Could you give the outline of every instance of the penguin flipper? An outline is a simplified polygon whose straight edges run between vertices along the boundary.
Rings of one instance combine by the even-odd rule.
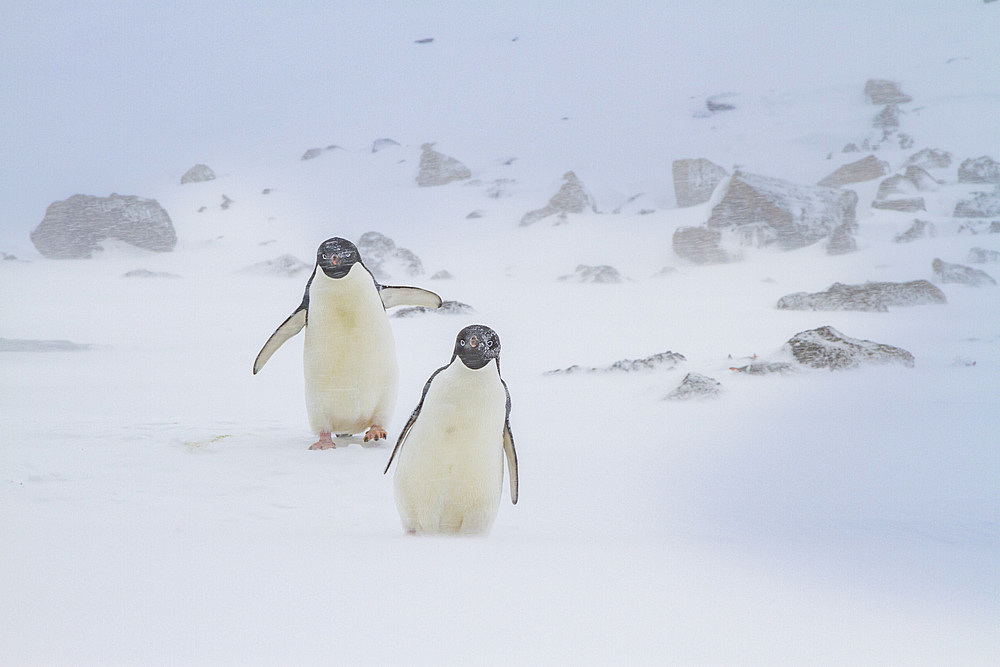
[[[447,368],[447,365],[436,370],[430,377],[423,388],[420,400],[401,432],[384,471],[383,474],[387,473],[395,457],[401,448],[411,428],[420,414],[425,398],[433,380],[439,373]]]
[[[379,286],[379,292],[385,308],[402,305],[422,306],[429,308],[437,308],[441,306],[442,300],[440,296],[433,292],[420,288],[408,286]]]
[[[503,444],[505,456],[507,461],[510,492],[512,504],[516,504],[518,497],[518,472],[517,457],[514,442],[509,423],[509,418],[511,403],[509,391],[505,382],[502,381],[507,396],[506,403],[506,413],[503,434]]]
[[[284,342],[298,333],[305,326],[307,310],[301,307],[285,320],[274,332],[263,346],[256,358],[253,367],[253,374],[257,374],[272,355]]]

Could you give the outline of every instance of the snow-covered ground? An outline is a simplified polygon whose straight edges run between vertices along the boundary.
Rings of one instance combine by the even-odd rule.
[[[890,308],[888,313],[782,311],[778,298],[843,282],[930,280],[932,259],[963,263],[973,245],[1000,251],[1000,234],[961,235],[950,211],[970,187],[955,184],[959,161],[1000,152],[1000,3],[853,3],[656,3],[615,6],[537,3],[244,10],[241,5],[150,9],[78,5],[47,16],[18,9],[3,36],[4,99],[3,180],[2,250],[19,258],[0,262],[0,339],[70,340],[86,350],[0,353],[0,663],[7,664],[996,664],[1000,647],[1000,288],[943,284],[947,305]],[[394,318],[401,386],[389,444],[313,452],[303,401],[302,336],[291,339],[256,377],[249,370],[260,345],[299,302],[306,279],[244,272],[245,267],[289,253],[311,264],[318,242],[335,235],[355,239],[374,229],[421,257],[424,275],[392,277],[474,306],[475,315]],[[915,100],[902,106],[901,127],[915,144],[874,151],[896,171],[919,148],[947,149],[957,158],[919,216],[870,209],[878,181],[858,184],[858,252],[830,257],[819,244],[791,252],[746,249],[743,262],[711,266],[688,264],[671,250],[673,230],[706,221],[709,205],[676,209],[670,169],[674,159],[697,157],[806,185],[869,153],[840,153],[844,144],[879,138],[863,88],[867,78],[892,78]],[[402,534],[384,465],[429,373],[448,361],[457,330],[476,321],[499,332],[520,465],[520,502],[503,501],[493,533],[483,538],[416,538]],[[91,260],[46,260],[27,239],[48,204],[76,193],[154,197],[169,211],[179,238],[176,251],[159,255],[115,243]],[[730,371],[751,356],[780,361],[790,336],[822,325],[911,351],[916,365],[758,376]],[[570,169],[580,177],[601,210],[518,227],[522,214],[544,205]],[[414,185],[421,144],[427,142],[470,167],[474,181],[425,189]],[[600,367],[669,350],[687,358],[676,368],[626,373],[545,375],[574,364]],[[689,371],[721,381],[719,398],[663,401]],[[579,264],[613,265],[626,280],[612,285],[559,281]],[[901,245],[892,241],[916,216],[934,221],[938,235]],[[180,186],[180,175],[198,161],[211,165],[219,179]],[[717,94],[737,108],[706,115],[705,99]],[[41,57],[43,26],[64,41]],[[140,267],[180,277],[121,277]],[[371,143],[383,136],[402,144],[372,154]],[[306,148],[340,146],[303,162]],[[1000,280],[1000,264],[976,265]]]

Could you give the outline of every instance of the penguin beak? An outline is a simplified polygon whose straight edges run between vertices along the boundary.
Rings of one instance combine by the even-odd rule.
[[[334,255],[331,259],[331,264],[335,266],[338,264],[338,258],[335,256]]]
[[[474,336],[472,336],[469,342],[471,347],[474,348],[478,345],[478,338]]]

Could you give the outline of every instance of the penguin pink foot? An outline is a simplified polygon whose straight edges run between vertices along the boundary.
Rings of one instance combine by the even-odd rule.
[[[363,440],[364,442],[375,441],[387,438],[387,433],[385,429],[377,425],[373,425],[368,430],[364,436]]]
[[[331,436],[331,432],[320,432],[320,439],[309,447],[310,450],[322,450],[336,448],[336,445]]]

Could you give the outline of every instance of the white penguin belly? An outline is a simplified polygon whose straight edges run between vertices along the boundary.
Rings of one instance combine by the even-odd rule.
[[[398,371],[393,334],[381,300],[370,276],[361,265],[356,264],[345,277],[335,280],[329,278],[318,268],[311,285],[308,320],[305,328],[304,365],[306,401],[311,428],[316,432],[331,432],[335,434],[358,433],[375,424],[385,427],[394,407],[398,380]]]
[[[490,529],[496,516],[502,492],[503,476],[503,432],[506,415],[506,394],[494,363],[478,370],[470,370],[457,360],[436,376],[429,389],[420,412],[399,452],[394,482],[395,500],[405,529],[418,532],[443,533],[481,533]]]

